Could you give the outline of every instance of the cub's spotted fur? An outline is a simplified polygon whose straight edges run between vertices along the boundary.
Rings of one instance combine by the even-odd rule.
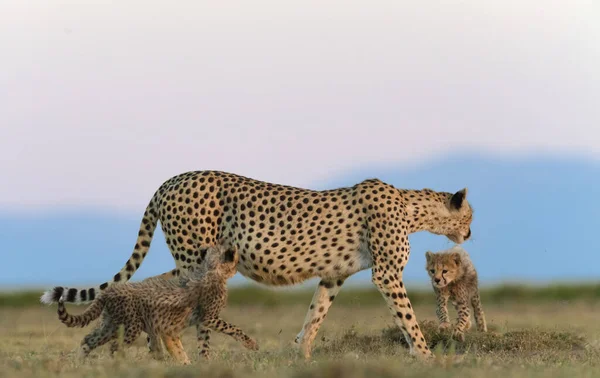
[[[189,272],[176,279],[151,278],[137,283],[128,283],[111,286],[96,297],[91,306],[82,315],[72,315],[67,312],[62,297],[58,303],[58,317],[67,327],[85,327],[102,314],[102,319],[98,327],[83,339],[79,352],[83,358],[92,350],[112,340],[111,352],[118,350],[117,335],[118,327],[122,324],[124,328],[124,344],[129,345],[137,338],[142,331],[147,332],[151,350],[156,358],[162,357],[162,340],[170,354],[179,362],[189,365],[190,361],[181,344],[180,335],[183,329],[189,325],[202,323],[203,326],[229,335],[242,342],[247,348],[258,349],[256,342],[243,333],[240,329],[220,319],[219,314],[226,303],[227,294],[226,281],[235,274],[239,256],[234,248],[219,247],[209,248],[204,262],[196,272]],[[205,345],[201,354],[206,355],[209,347]]]
[[[311,345],[335,297],[348,277],[361,270],[372,269],[372,280],[381,293],[397,324],[405,335],[411,352],[423,357],[431,356],[404,287],[402,275],[410,254],[408,235],[422,230],[445,236],[459,244],[470,237],[471,208],[466,198],[466,188],[455,193],[437,192],[429,189],[417,190],[400,189],[376,179],[365,180],[353,186],[323,191],[317,191],[264,182],[229,173],[214,171],[196,171],[175,176],[162,184],[151,199],[143,217],[134,251],[120,272],[110,281],[90,289],[82,289],[58,287],[45,293],[41,302],[54,303],[64,294],[66,302],[79,303],[90,301],[100,292],[114,284],[129,280],[145,258],[159,219],[168,246],[177,266],[168,276],[201,264],[203,259],[202,248],[215,243],[217,239],[223,238],[239,248],[240,258],[237,270],[243,275],[266,285],[291,285],[315,276],[321,279],[309,308],[302,328],[296,339],[301,344],[306,358],[310,357]],[[198,338],[208,337],[207,329],[197,326]]]
[[[447,306],[448,299],[452,300],[458,314],[458,319],[453,331],[453,337],[460,341],[464,341],[464,332],[471,328],[470,313],[470,305],[474,310],[474,315],[478,331],[487,332],[485,317],[480,300],[477,273],[467,252],[458,245],[446,251],[435,253],[428,251],[426,255],[426,268],[431,279],[432,285],[436,294],[437,304],[436,313],[440,322],[439,329],[447,329],[451,327]]]

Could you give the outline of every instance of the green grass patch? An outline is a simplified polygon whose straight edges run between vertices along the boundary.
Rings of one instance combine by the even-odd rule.
[[[496,286],[482,289],[481,296],[484,303],[528,302],[571,301],[579,300],[592,301],[600,301],[600,283],[596,284],[558,284],[546,286],[533,286],[514,284]],[[229,292],[229,306],[243,305],[269,307],[286,306],[298,304],[308,305],[313,295],[313,290],[278,290],[253,285],[231,288]],[[335,300],[336,306],[379,306],[382,302],[381,294],[374,288],[353,288],[343,289]],[[29,291],[0,293],[0,307],[22,307],[38,304],[43,290],[38,291]],[[435,298],[432,290],[427,289],[409,290],[408,291],[409,298],[413,305],[435,303]]]

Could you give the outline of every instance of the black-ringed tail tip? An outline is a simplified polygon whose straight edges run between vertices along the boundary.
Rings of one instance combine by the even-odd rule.
[[[40,302],[44,304],[50,305],[58,302],[62,298],[63,302],[66,302],[74,304],[82,304],[87,303],[93,301],[96,295],[96,289],[92,288],[86,289],[81,289],[61,287],[54,287],[54,288],[45,292],[40,298]]]

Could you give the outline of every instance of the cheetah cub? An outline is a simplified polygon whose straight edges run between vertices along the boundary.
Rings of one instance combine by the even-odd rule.
[[[98,296],[88,308],[80,315],[71,315],[66,310],[62,296],[58,304],[58,318],[69,327],[84,327],[102,315],[102,319],[99,325],[83,339],[79,351],[80,357],[84,358],[95,348],[111,341],[111,354],[118,350],[117,332],[120,325],[124,325],[124,344],[129,345],[137,338],[142,331],[147,332],[152,353],[156,359],[162,357],[162,340],[171,356],[180,363],[191,364],[181,344],[180,335],[184,328],[190,325],[200,323],[207,328],[224,333],[243,343],[247,349],[258,350],[258,344],[238,328],[220,319],[219,315],[226,303],[227,295],[226,281],[235,274],[239,256],[237,249],[226,247],[221,243],[206,250],[206,257],[196,272],[188,272],[181,276],[167,280],[159,277],[147,279],[141,282],[120,284],[110,286]]]
[[[453,330],[453,338],[459,341],[464,341],[464,332],[471,328],[470,311],[470,305],[473,309],[478,331],[487,332],[486,322],[480,299],[477,273],[467,252],[458,245],[448,250],[436,253],[426,251],[426,268],[431,279],[437,302],[436,314],[440,322],[439,329],[443,330],[451,328],[447,307],[448,299],[452,300],[458,314],[457,322]]]

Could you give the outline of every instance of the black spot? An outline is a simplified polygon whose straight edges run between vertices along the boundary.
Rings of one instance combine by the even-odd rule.
[[[145,247],[149,247],[150,245],[150,243],[148,241],[144,240],[142,242],[141,240],[141,245]]]
[[[100,290],[103,290],[107,288],[108,287],[108,283],[106,282],[100,285]]]
[[[114,276],[113,281],[115,282],[119,282],[121,279],[121,275],[122,274],[118,273]]]
[[[80,297],[82,302],[83,301],[85,302],[87,299],[87,291],[84,289],[83,288],[80,292]]]
[[[397,312],[397,316],[401,319],[403,318],[403,314],[401,312]]]
[[[326,288],[330,289],[334,287],[334,283],[329,281],[324,282],[322,281],[321,281],[321,285],[325,287]]]
[[[411,320],[412,319],[412,315],[410,314],[406,314],[406,316],[405,316],[407,320]]]
[[[88,294],[89,294],[88,297],[89,295],[89,300],[92,301],[95,299],[95,290],[94,288],[90,288]]]

